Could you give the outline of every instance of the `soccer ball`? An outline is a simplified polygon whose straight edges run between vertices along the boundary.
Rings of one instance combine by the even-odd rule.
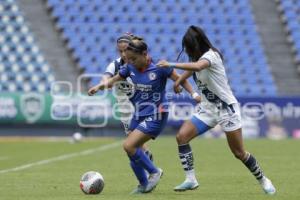
[[[94,171],[90,171],[83,174],[83,175],[80,181],[80,187],[82,191],[86,194],[98,194],[103,190],[104,186],[104,181],[103,176],[99,173]]]
[[[78,132],[77,132],[73,134],[72,137],[72,142],[74,143],[81,142],[83,138],[82,134]]]

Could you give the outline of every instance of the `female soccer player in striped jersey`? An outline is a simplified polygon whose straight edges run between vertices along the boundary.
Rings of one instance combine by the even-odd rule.
[[[158,183],[162,175],[162,170],[154,165],[152,161],[144,154],[141,148],[146,142],[157,137],[163,130],[166,124],[168,116],[168,108],[165,89],[166,83],[169,78],[175,81],[178,79],[178,76],[173,68],[160,68],[153,64],[149,58],[147,45],[143,40],[133,39],[128,45],[126,52],[126,56],[129,64],[125,67],[121,67],[119,73],[104,83],[99,84],[96,89],[89,94],[91,95],[100,90],[112,87],[115,82],[126,79],[128,77],[130,77],[135,87],[134,97],[129,98],[135,107],[135,111],[129,127],[130,133],[123,143],[123,147],[129,158],[131,167],[139,182],[138,186],[132,193],[147,193],[152,191]],[[190,84],[185,80],[181,84],[190,94],[194,93]],[[149,178],[146,177],[145,170],[150,174]]]
[[[106,68],[106,69],[102,78],[101,83],[107,82],[109,78],[113,77],[114,75],[118,74],[119,71],[121,66],[126,65],[127,61],[126,54],[125,56],[125,51],[127,47],[129,42],[134,36],[134,35],[127,33],[118,38],[117,41],[117,49],[119,53],[120,57],[111,62]],[[130,84],[130,80],[127,81],[129,82],[125,81],[121,84],[120,83],[116,89],[116,96],[118,103],[122,103],[126,104],[126,103],[130,104],[128,97],[130,90],[128,90]],[[129,133],[128,130],[129,123],[128,118],[132,119],[130,117],[133,111],[129,110],[125,111],[126,110],[122,109],[121,117],[121,121],[123,124],[126,135]],[[91,90],[95,89],[92,86]]]
[[[274,194],[276,190],[272,183],[263,173],[259,165],[254,156],[245,150],[242,139],[241,116],[238,103],[231,90],[225,71],[222,54],[213,46],[201,28],[194,26],[190,26],[187,30],[182,40],[182,51],[179,55],[185,50],[191,62],[187,63],[170,63],[164,60],[159,62],[157,65],[165,68],[171,67],[186,70],[176,82],[173,88],[177,88],[181,82],[193,75],[194,80],[202,94],[202,101],[197,111],[190,120],[186,121],[182,126],[176,136],[178,145],[179,155],[183,168],[186,174],[186,178],[184,182],[173,189],[176,191],[184,191],[194,189],[198,187],[198,183],[194,171],[192,150],[189,143],[195,137],[204,133],[211,128],[219,124],[222,128],[226,135],[229,146],[235,157],[242,161],[255,177],[261,185],[266,194]]]

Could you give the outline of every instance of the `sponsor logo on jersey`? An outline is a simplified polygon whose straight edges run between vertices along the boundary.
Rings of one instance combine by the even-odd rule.
[[[207,84],[206,83],[202,83],[200,80],[196,80],[196,84],[198,88],[198,89],[202,90],[207,89]]]
[[[149,74],[149,79],[151,80],[155,80],[157,76],[156,73],[152,72],[150,73]]]
[[[148,92],[152,90],[152,85],[137,84],[136,85],[136,89],[144,92]]]

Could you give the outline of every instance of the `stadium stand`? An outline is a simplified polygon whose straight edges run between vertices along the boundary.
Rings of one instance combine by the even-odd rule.
[[[50,90],[50,85],[54,80],[54,76],[50,67],[46,62],[35,41],[33,34],[31,33],[17,4],[14,0],[0,0],[0,27],[1,31],[0,40],[0,82],[0,91],[13,92],[18,91],[31,92],[29,91],[44,92]]]
[[[189,1],[177,0],[142,0],[138,1],[120,0],[48,0],[47,4],[52,16],[55,20],[57,28],[61,31],[64,39],[74,58],[85,71],[87,73],[103,72],[106,65],[117,56],[115,49],[115,42],[117,37],[121,34],[128,31],[143,36],[149,44],[151,55],[155,58],[165,58],[171,60],[175,60],[177,55],[181,49],[181,39],[186,28],[191,24],[201,25],[205,30],[213,42],[224,54],[227,71],[231,85],[236,95],[241,96],[252,96],[256,95],[273,96],[277,94],[276,86],[273,80],[259,36],[252,11],[248,0],[193,0]],[[95,84],[98,80],[94,79],[90,84]]]
[[[277,0],[278,6],[278,10],[280,11],[282,22],[284,23],[286,31],[288,35],[288,40],[292,46],[292,50],[294,54],[295,58],[295,62],[298,66],[298,70],[300,74],[300,1],[298,0]]]

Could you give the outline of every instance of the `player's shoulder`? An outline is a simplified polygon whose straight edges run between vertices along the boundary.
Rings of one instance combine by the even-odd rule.
[[[119,68],[125,64],[121,58],[118,58],[112,61],[112,62],[115,68],[119,69]]]
[[[120,70],[122,68],[127,67],[127,64],[120,58],[115,59],[113,62],[112,60],[112,64],[116,72]]]
[[[200,59],[206,59],[210,61],[212,63],[217,63],[222,62],[222,59],[218,52],[211,49],[210,50],[203,54]]]
[[[116,67],[116,64],[121,62],[121,58],[118,58],[113,60],[108,64],[107,69],[109,67],[111,68],[114,67],[112,68]]]
[[[160,77],[162,78],[162,77],[166,78],[170,76],[174,69],[173,67],[160,67],[153,63],[152,67],[153,71],[152,69],[151,71],[156,74]]]
[[[218,53],[211,49],[208,50],[208,51],[203,54],[201,58],[209,57],[214,58],[216,57]]]
[[[156,63],[151,62],[150,67],[149,66],[150,71],[161,73],[161,72],[165,71],[166,68],[160,67],[155,64]]]
[[[112,62],[116,62],[122,64],[122,60],[120,56],[119,58],[116,59]]]

